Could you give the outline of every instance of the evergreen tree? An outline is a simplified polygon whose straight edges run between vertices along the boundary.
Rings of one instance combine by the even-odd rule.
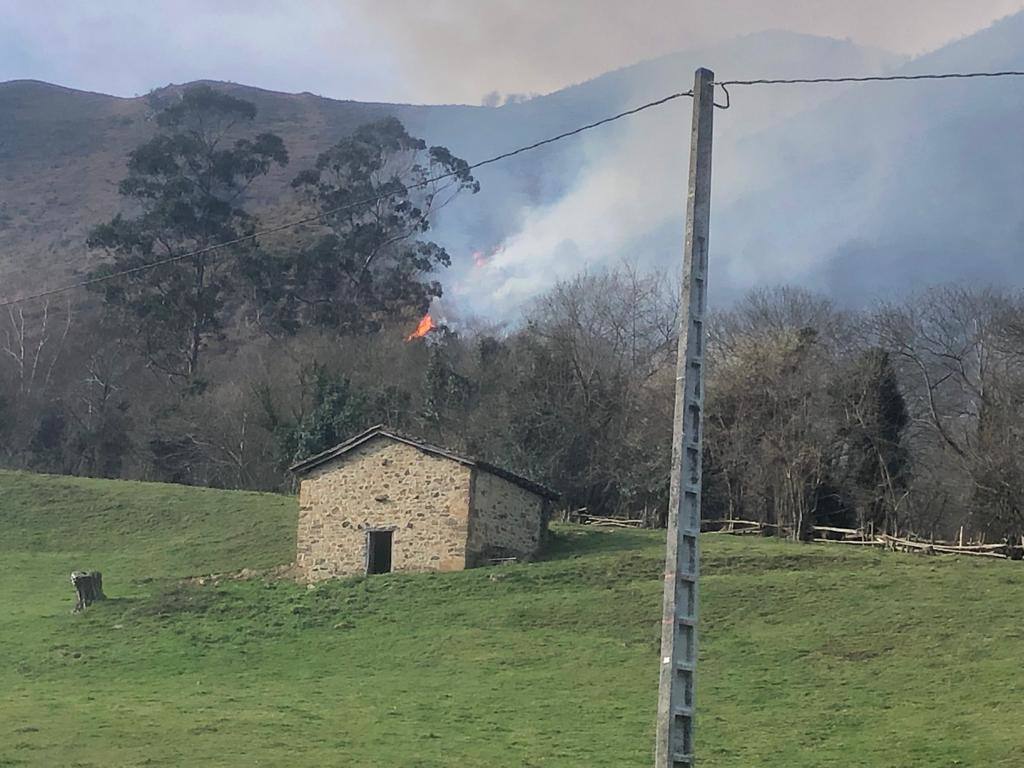
[[[906,491],[909,465],[908,455],[902,440],[903,433],[909,423],[909,413],[887,350],[872,348],[860,355],[834,387],[837,406],[840,410],[839,435],[843,449],[840,470],[846,478],[857,510],[858,524],[863,528],[870,522],[894,533],[900,524],[899,512]]]
[[[431,227],[434,215],[464,189],[474,193],[480,189],[466,163],[440,146],[427,149],[425,142],[410,135],[396,117],[365,125],[318,156],[315,166],[300,173],[292,184],[311,211],[324,215],[306,246],[298,250],[248,262],[247,270],[264,313],[289,332],[304,326],[331,328],[347,334],[377,331],[385,320],[400,314],[420,315],[426,312],[433,298],[442,295],[439,281],[427,279],[434,271],[451,263],[446,249],[422,237]]]
[[[251,103],[202,85],[186,89],[179,100],[157,114],[158,134],[130,153],[127,176],[118,189],[139,213],[129,218],[119,214],[90,233],[89,246],[106,250],[112,259],[94,272],[93,278],[133,269],[254,233],[257,220],[243,208],[250,185],[276,164],[286,165],[288,157],[281,138],[271,133],[243,136],[257,112]],[[204,348],[224,327],[237,269],[224,252],[201,254],[142,270],[99,284],[108,314],[152,367],[174,378],[194,384]],[[253,242],[234,246],[234,254],[253,251]]]

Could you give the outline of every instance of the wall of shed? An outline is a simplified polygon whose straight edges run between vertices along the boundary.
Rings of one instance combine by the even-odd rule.
[[[307,579],[314,580],[365,573],[368,529],[393,529],[393,571],[461,570],[465,568],[472,470],[458,462],[426,453],[405,444],[381,436],[306,474],[300,482],[297,565]]]
[[[546,528],[546,500],[499,476],[478,469],[473,472],[472,504],[467,551],[467,566],[481,565],[493,558],[516,557],[522,560],[531,559],[539,552]]]

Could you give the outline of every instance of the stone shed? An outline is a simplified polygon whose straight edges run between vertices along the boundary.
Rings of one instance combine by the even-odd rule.
[[[296,464],[290,470],[300,478],[297,566],[307,579],[320,580],[333,577],[401,571],[458,571],[504,558],[530,559],[538,552],[546,532],[550,505],[559,497],[552,490],[506,470],[376,426],[331,449]]]

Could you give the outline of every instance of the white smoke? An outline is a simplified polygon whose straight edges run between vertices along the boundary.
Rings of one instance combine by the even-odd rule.
[[[685,201],[684,159],[687,149],[680,127],[688,122],[689,101],[662,108],[656,120],[638,116],[636,124],[611,136],[588,140],[586,168],[570,192],[551,205],[526,209],[518,232],[505,241],[501,249],[473,273],[477,286],[484,286],[486,304],[506,313],[555,282],[596,265],[611,263],[624,257],[646,264],[662,261],[668,254],[630,252],[638,243],[638,233],[653,232],[678,218]]]
[[[678,265],[682,250],[692,101],[682,98],[569,140],[560,151],[577,154],[580,171],[566,191],[550,203],[527,205],[517,212],[515,227],[485,264],[467,271],[451,288],[451,292],[479,312],[513,314],[518,306],[564,277],[627,260],[645,268],[671,269]],[[820,72],[877,72],[902,59],[864,51],[849,43],[774,32],[739,40],[707,51],[676,55],[648,65],[627,80],[630,92],[618,95],[625,104],[636,105],[680,86],[681,75],[689,78],[698,63],[732,67],[725,72],[770,72],[780,77],[806,71],[813,61]],[[842,89],[763,93],[751,89],[735,95],[730,110],[716,110],[713,216],[764,182],[765,164],[754,166],[742,161],[739,148],[758,134],[840,94]],[[759,253],[731,251],[729,234],[716,229],[711,246],[717,256],[716,277],[733,291],[742,291],[762,278],[763,259]]]

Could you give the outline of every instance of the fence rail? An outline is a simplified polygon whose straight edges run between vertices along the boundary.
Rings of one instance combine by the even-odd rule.
[[[636,528],[644,527],[645,523],[644,519],[632,519],[597,516],[589,514],[588,509],[584,507],[574,510],[567,510],[563,515],[563,522],[569,522],[602,527],[613,527]]]
[[[919,538],[911,534],[899,536],[867,530],[832,526],[809,526],[807,539],[812,542],[867,547],[876,547],[893,551],[913,552],[925,554],[948,554],[1016,560],[1024,560],[1024,540],[1018,543],[1004,542],[997,543],[965,542],[962,530],[958,542]],[[794,537],[792,527],[759,521],[735,519],[702,520],[702,531],[741,536],[749,535]],[[642,518],[637,519],[609,517],[590,514],[587,507],[562,512],[561,521],[598,527],[639,528],[650,526],[650,521]]]
[[[895,551],[914,552],[928,554],[949,554],[1018,560],[1024,559],[1024,541],[1015,544],[1008,541],[997,543],[963,543],[963,535],[957,543],[939,540],[924,540],[911,534],[898,536],[866,530],[828,526],[809,526],[810,541],[820,543],[876,547]],[[792,536],[793,528],[753,520],[703,520],[703,530],[733,535],[764,535],[779,534]]]

